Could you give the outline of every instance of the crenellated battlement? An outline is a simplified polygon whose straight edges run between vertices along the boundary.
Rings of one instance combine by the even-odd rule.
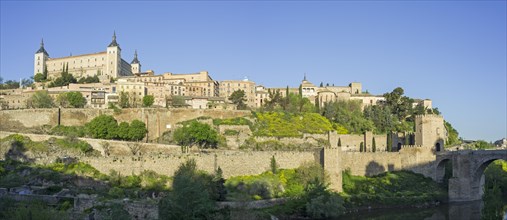
[[[416,115],[415,118],[420,118],[418,119],[427,118],[434,118],[443,119],[443,116],[434,114],[426,114],[422,115]]]
[[[421,145],[402,145],[401,148],[420,148],[423,146]]]

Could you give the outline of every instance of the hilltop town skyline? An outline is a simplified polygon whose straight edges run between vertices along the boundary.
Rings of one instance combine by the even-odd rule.
[[[506,51],[505,9],[505,2],[473,3],[344,3],[252,3],[167,3],[157,2],[139,7],[139,11],[153,16],[127,16],[137,11],[137,2],[128,2],[117,5],[124,13],[110,12],[106,9],[115,3],[65,3],[1,2],[1,56],[0,75],[4,80],[26,78],[33,75],[33,56],[42,37],[52,58],[102,51],[108,44],[113,31],[117,32],[124,59],[130,63],[137,49],[144,70],[153,69],[157,75],[167,72],[180,73],[192,73],[207,70],[215,80],[240,80],[247,77],[258,84],[270,87],[294,87],[300,83],[306,73],[309,81],[317,85],[321,82],[339,85],[346,85],[351,82],[361,82],[364,90],[380,95],[398,87],[404,88],[407,96],[433,99],[433,107],[438,107],[465,139],[482,139],[493,141],[506,136]],[[44,11],[52,22],[44,25],[37,25],[33,20],[37,11]],[[122,22],[107,24],[98,24],[101,19],[106,20],[108,12]],[[97,10],[97,16],[93,18],[85,15],[87,11]],[[84,8],[74,14],[62,9],[69,8]],[[358,14],[372,13],[371,17],[358,17],[354,12]],[[164,15],[164,7],[171,12]],[[186,14],[201,15],[193,18]]]

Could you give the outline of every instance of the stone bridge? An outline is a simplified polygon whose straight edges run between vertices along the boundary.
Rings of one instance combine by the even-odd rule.
[[[484,171],[489,164],[495,160],[501,159],[507,161],[507,150],[460,150],[458,151],[452,151],[436,152],[436,159],[434,164],[435,170],[433,179],[441,183],[445,174],[445,165],[448,161],[452,163],[452,176],[449,180],[449,200],[452,202],[480,200],[483,194],[484,176]]]

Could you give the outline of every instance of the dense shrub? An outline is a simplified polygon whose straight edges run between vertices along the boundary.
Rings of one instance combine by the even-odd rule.
[[[353,176],[347,171],[343,173],[343,186],[344,194],[347,206],[354,207],[365,205],[409,205],[435,201],[440,201],[445,200],[447,194],[445,189],[439,185],[430,178],[408,171],[404,171],[388,172],[372,177]]]
[[[191,146],[196,145],[203,148],[216,148],[219,142],[219,136],[216,130],[212,128],[207,124],[202,123],[195,121],[197,120],[193,120],[186,123],[184,123],[182,127],[175,130],[173,136],[174,140],[181,146]]]
[[[85,135],[86,134],[83,126],[66,126],[61,125],[53,127],[50,131],[49,134],[54,135],[67,136],[84,137]]]
[[[113,116],[105,115],[100,115],[91,120],[90,122],[85,125],[86,131],[92,138],[107,139],[114,139],[117,137],[117,133],[118,125],[116,120]]]
[[[213,125],[217,126],[222,125],[245,125],[252,126],[252,122],[249,120],[245,118],[241,117],[236,117],[238,118],[219,119],[213,119]]]
[[[254,131],[254,135],[259,136],[288,137],[301,137],[303,133],[322,134],[327,132],[333,130],[332,124],[324,117],[316,113],[305,113],[295,114],[279,112],[264,112],[266,113],[256,112],[255,116],[257,120]]]
[[[66,137],[68,138],[60,139],[52,139],[55,145],[62,148],[67,149],[76,149],[85,154],[91,154],[94,150],[92,146],[88,143],[85,141],[83,141],[73,137]]]

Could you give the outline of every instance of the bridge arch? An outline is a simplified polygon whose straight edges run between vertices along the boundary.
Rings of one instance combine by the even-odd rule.
[[[449,200],[452,202],[481,200],[484,193],[484,181],[485,183],[484,173],[485,169],[494,161],[499,159],[507,161],[507,150],[464,150],[460,151],[451,151],[439,153],[437,155],[437,160],[435,164],[438,167],[443,160],[448,159],[452,159],[453,174],[449,181]]]
[[[485,176],[484,173],[486,169],[490,164],[496,160],[503,160],[507,161],[507,156],[501,157],[503,156],[497,155],[499,156],[485,158],[478,163],[476,168],[473,172],[471,183],[471,185],[472,195],[476,195],[479,199],[481,199],[484,193]]]
[[[450,158],[445,158],[437,162],[437,164],[435,172],[435,176],[434,180],[439,183],[440,183],[444,182],[444,178],[446,173],[446,165],[449,163],[451,163],[451,168],[452,166],[452,159]],[[452,177],[452,172],[451,175]]]

